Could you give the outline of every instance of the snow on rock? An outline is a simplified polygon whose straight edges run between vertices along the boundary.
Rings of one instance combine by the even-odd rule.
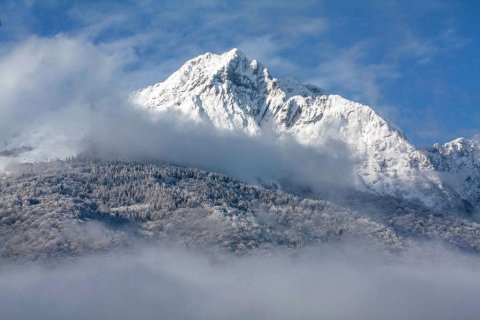
[[[476,137],[471,140],[460,138],[454,140],[443,145],[436,144],[429,150],[425,151],[437,171],[442,175],[442,180],[449,186],[459,194],[462,199],[466,201],[468,206],[480,207],[480,137]],[[475,208],[469,208],[472,210]]]
[[[415,148],[398,128],[378,114],[370,107],[350,101],[337,95],[332,95],[317,87],[303,84],[293,79],[275,79],[258,60],[249,60],[238,48],[219,55],[207,53],[188,61],[165,81],[143,89],[134,94],[133,98],[136,104],[153,112],[176,111],[196,121],[209,121],[220,130],[242,130],[247,134],[253,135],[262,134],[262,130],[272,130],[279,135],[288,135],[296,139],[301,144],[315,148],[319,148],[332,141],[339,141],[347,146],[358,163],[357,172],[364,184],[358,188],[365,188],[372,192],[409,198],[419,198],[428,205],[434,206],[446,199],[452,199],[458,195],[443,186],[431,157]]]

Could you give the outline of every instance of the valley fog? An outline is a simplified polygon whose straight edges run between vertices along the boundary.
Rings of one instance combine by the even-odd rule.
[[[186,248],[142,245],[127,253],[121,252],[77,258],[72,261],[46,266],[25,264],[19,265],[3,264],[0,270],[0,305],[3,317],[11,320],[36,318],[61,319],[150,319],[154,318],[177,319],[290,319],[294,318],[315,319],[477,319],[479,313],[480,277],[478,271],[480,260],[476,257],[449,250],[430,242],[415,246],[394,260],[361,245],[322,245],[306,248],[297,252],[275,251],[268,253],[252,253],[242,257],[219,254],[207,254]]]

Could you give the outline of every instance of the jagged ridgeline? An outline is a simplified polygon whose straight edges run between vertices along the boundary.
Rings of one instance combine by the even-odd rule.
[[[430,151],[418,148],[412,144],[401,130],[370,107],[327,92],[315,86],[301,83],[292,79],[276,79],[261,62],[247,58],[238,48],[219,55],[207,53],[190,60],[163,82],[144,88],[133,95],[134,100],[139,107],[157,114],[169,111],[177,112],[185,118],[208,122],[219,130],[240,130],[249,135],[261,135],[266,132],[274,132],[278,135],[292,137],[301,144],[314,149],[325,149],[325,142],[332,139],[345,145],[352,157],[358,160],[354,169],[361,183],[355,186],[359,190],[379,194],[420,200],[432,209],[450,210],[458,208],[462,211],[480,211],[480,149],[478,140],[457,139],[442,146],[436,144]]]
[[[129,246],[139,240],[158,240],[211,248],[240,254],[255,250],[265,250],[282,247],[295,248],[321,242],[332,242],[355,239],[368,242],[390,251],[402,250],[413,238],[440,239],[469,250],[480,250],[480,226],[473,222],[446,215],[436,215],[410,207],[399,208],[397,203],[390,203],[393,211],[383,215],[370,215],[360,214],[352,208],[338,206],[328,201],[307,199],[283,192],[246,184],[225,176],[197,169],[163,164],[115,162],[81,158],[22,166],[11,175],[3,176],[0,182],[0,254],[3,259],[45,259],[68,255],[72,256]]]

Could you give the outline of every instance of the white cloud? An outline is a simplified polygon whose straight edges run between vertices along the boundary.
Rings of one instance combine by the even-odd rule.
[[[8,52],[0,57],[0,85],[2,89],[0,93],[0,137],[3,141],[8,140],[33,124],[39,124],[47,118],[55,114],[71,109],[94,109],[98,103],[109,96],[104,96],[104,91],[116,69],[116,63],[114,59],[105,55],[90,44],[60,35],[53,38],[30,38],[14,47]]]

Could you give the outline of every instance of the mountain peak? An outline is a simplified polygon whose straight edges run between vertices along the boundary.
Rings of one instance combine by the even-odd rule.
[[[245,54],[239,49],[238,48],[234,48],[222,54],[222,56],[235,57],[246,58]]]
[[[185,62],[180,69],[204,69],[204,71],[209,71],[210,74],[229,66],[235,66],[239,64],[239,62],[251,63],[244,53],[237,48],[234,48],[229,51],[223,53],[217,54],[209,52],[198,56]]]
[[[460,137],[453,140],[442,145],[436,142],[431,149],[430,151],[444,154],[448,154],[462,152],[468,152],[472,150],[476,150],[480,148],[480,144],[477,137],[472,138],[474,139],[467,139],[463,137]]]
[[[309,148],[322,150],[332,141],[337,141],[348,149],[356,164],[354,181],[361,191],[369,190],[383,194],[416,198],[422,195],[422,201],[432,206],[443,198],[451,196],[440,183],[433,172],[438,162],[427,153],[417,150],[406,138],[400,130],[369,107],[343,98],[339,96],[326,94],[323,90],[314,86],[303,84],[293,78],[279,79],[272,77],[266,68],[256,60],[250,60],[239,49],[235,48],[222,54],[207,53],[188,61],[165,81],[139,91],[135,96],[135,100],[138,105],[154,112],[173,111],[196,121],[207,121],[219,130],[231,130],[242,131],[250,135],[261,135],[266,132],[274,132],[281,136],[289,136]],[[458,140],[451,144],[453,149],[465,149],[468,143],[464,140]]]

